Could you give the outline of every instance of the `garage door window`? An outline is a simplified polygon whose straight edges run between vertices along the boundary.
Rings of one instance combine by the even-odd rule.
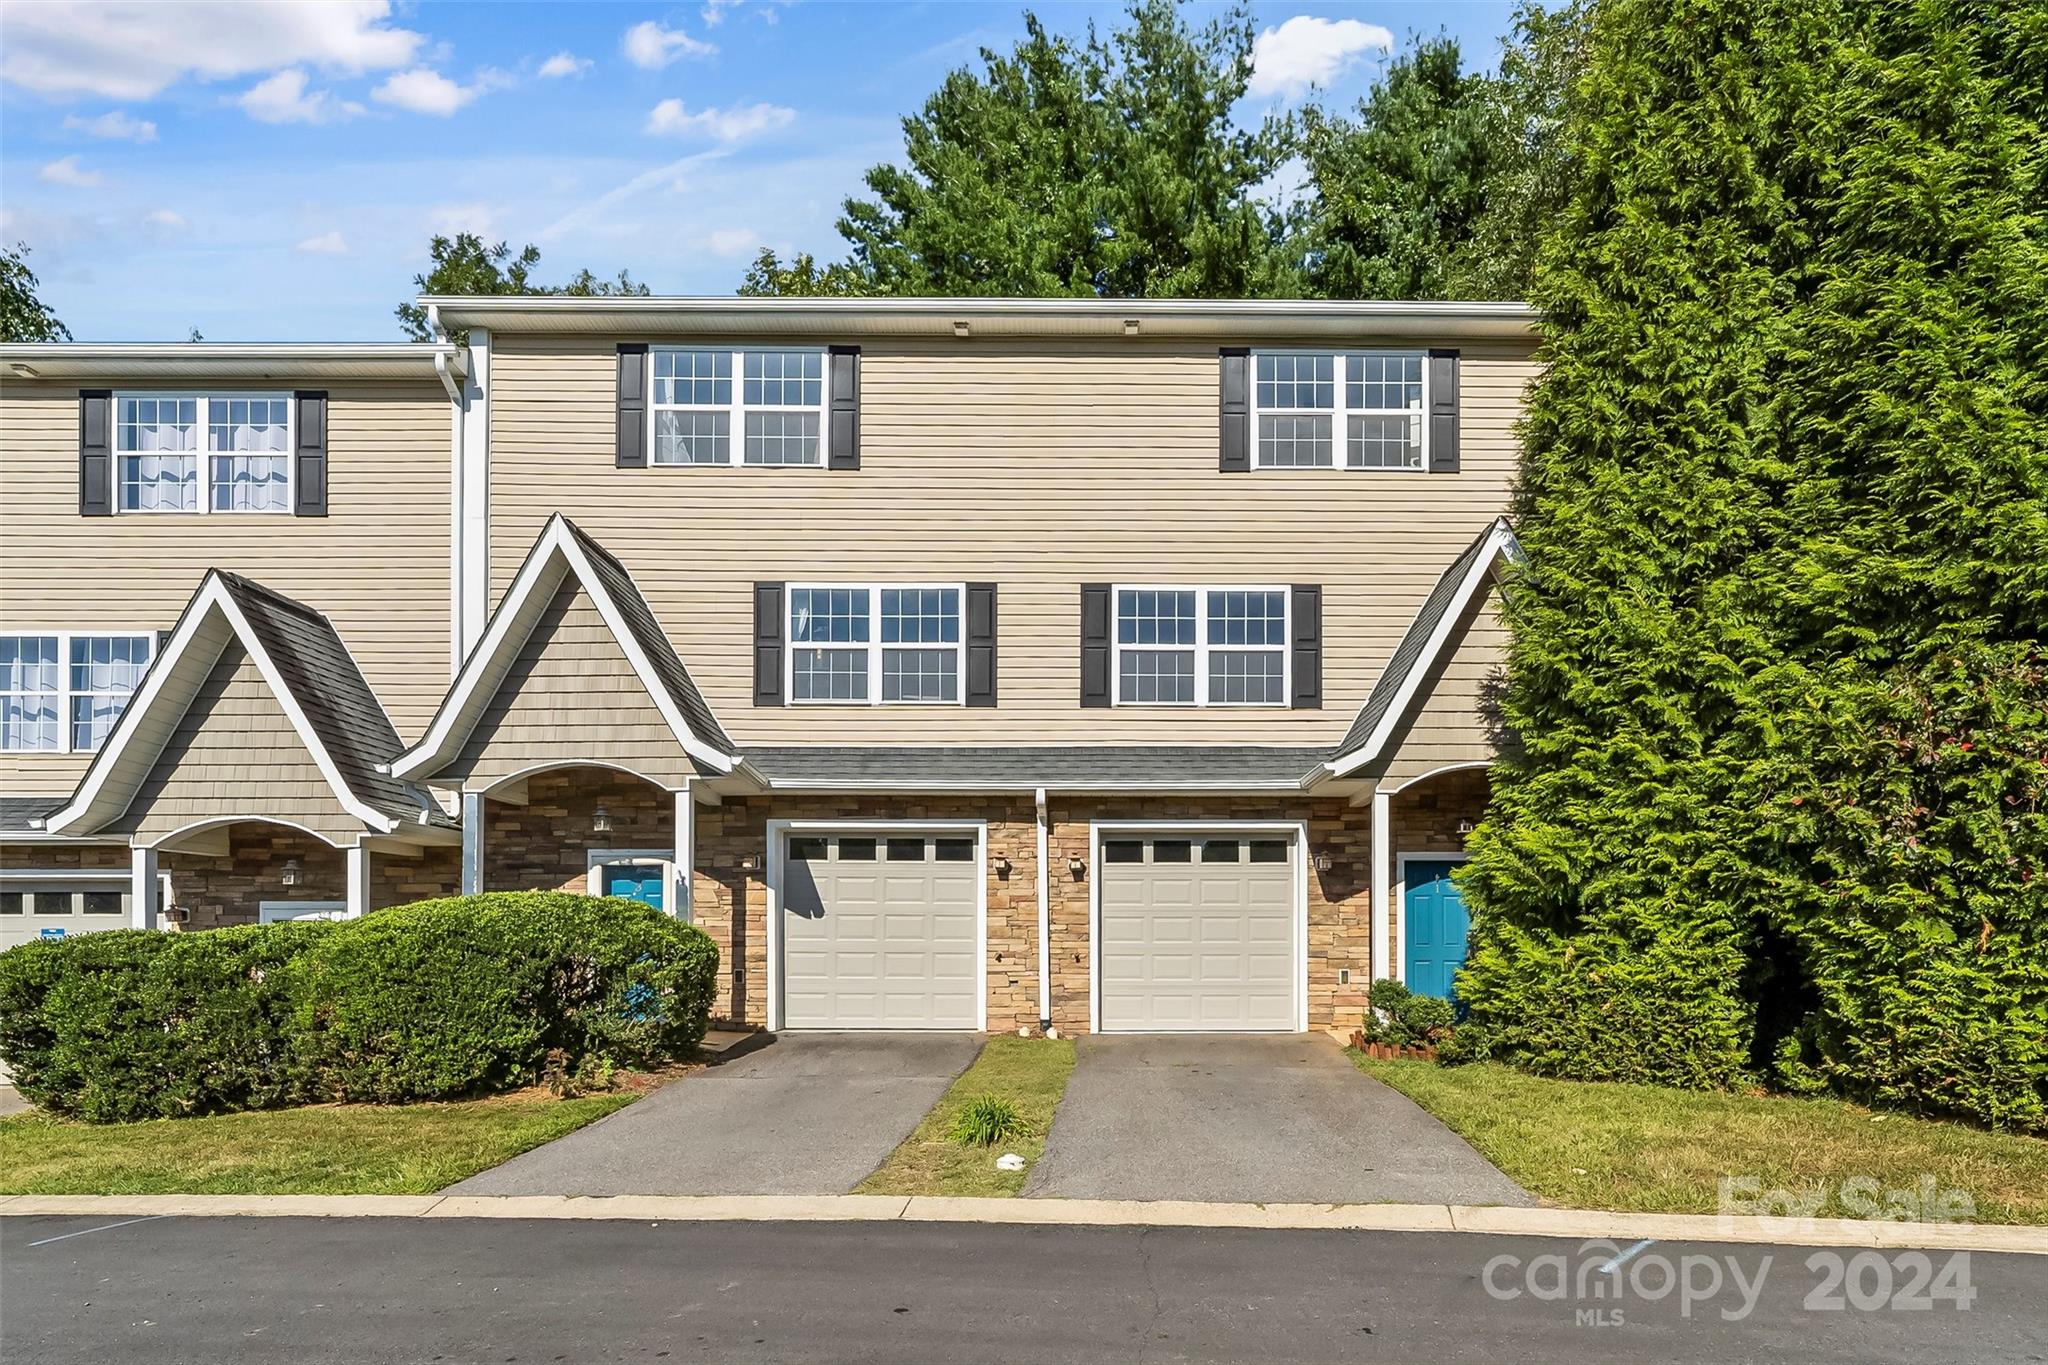
[[[887,860],[894,862],[901,861],[920,862],[924,860],[926,855],[926,841],[920,838],[891,838],[886,841]]]
[[[1120,864],[1141,863],[1144,858],[1144,845],[1141,841],[1129,840],[1105,841],[1102,851],[1103,861],[1107,863]]]
[[[840,861],[872,861],[876,858],[877,842],[874,838],[843,838],[838,841],[838,857]]]
[[[1236,863],[1240,861],[1240,846],[1238,840],[1226,840],[1213,839],[1203,841],[1201,861],[1205,863]]]
[[[1267,864],[1288,862],[1289,846],[1286,840],[1252,840],[1249,845],[1249,862]]]
[[[943,862],[970,862],[974,860],[976,840],[969,838],[940,838],[935,841],[935,860]]]
[[[827,857],[828,840],[821,837],[792,837],[789,842],[789,855],[792,861],[822,861]]]

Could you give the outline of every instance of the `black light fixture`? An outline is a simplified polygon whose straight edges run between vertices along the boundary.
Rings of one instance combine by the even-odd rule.
[[[297,857],[288,858],[280,870],[279,877],[280,884],[287,888],[297,887],[301,879],[301,865]]]
[[[1084,876],[1086,866],[1083,860],[1078,857],[1070,857],[1068,861],[1068,868],[1071,876],[1078,881]]]
[[[1330,854],[1326,849],[1315,853],[1313,861],[1315,869],[1319,872],[1326,873],[1332,869],[1333,861]]]
[[[1012,864],[1006,856],[998,855],[993,861],[993,867],[998,877],[1006,878],[1011,874]]]
[[[1470,819],[1461,819],[1457,825],[1457,833],[1461,836],[1468,836],[1475,832],[1475,824]]]
[[[591,823],[593,832],[600,834],[610,833],[613,827],[612,818],[606,807],[600,805],[592,811]]]
[[[758,871],[762,865],[758,854],[750,853],[743,855],[740,864],[741,870],[748,872]]]

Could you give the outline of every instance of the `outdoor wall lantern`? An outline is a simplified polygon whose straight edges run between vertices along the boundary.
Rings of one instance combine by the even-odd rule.
[[[761,860],[759,855],[750,853],[743,856],[739,865],[743,871],[750,872],[758,871],[761,866]]]
[[[1326,873],[1331,870],[1333,863],[1332,857],[1327,850],[1316,852],[1313,860],[1315,869],[1321,873]]]
[[[1457,825],[1457,833],[1461,836],[1470,836],[1475,830],[1475,826],[1473,822],[1467,819],[1461,819]]]
[[[287,888],[297,887],[301,879],[301,864],[297,858],[289,858],[282,867],[279,874],[279,880],[281,885]]]
[[[591,821],[593,832],[600,834],[610,833],[613,827],[612,818],[605,806],[599,805],[592,813]]]
[[[993,869],[999,877],[1007,878],[1011,874],[1012,864],[1006,856],[998,855],[993,861]]]
[[[1077,857],[1070,857],[1068,861],[1069,872],[1074,879],[1079,880],[1085,875],[1085,864],[1083,860]]]

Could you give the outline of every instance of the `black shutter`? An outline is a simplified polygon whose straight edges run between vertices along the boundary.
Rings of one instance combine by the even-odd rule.
[[[1251,432],[1250,427],[1250,351],[1246,348],[1223,348],[1220,353],[1220,426],[1219,469],[1223,472],[1244,472],[1250,469]]]
[[[79,511],[82,516],[107,516],[112,514],[112,395],[110,390],[81,390],[80,395],[80,446]]]
[[[1291,643],[1292,707],[1298,709],[1320,709],[1322,701],[1321,680],[1322,633],[1321,628],[1321,587],[1317,585],[1294,585],[1291,590],[1292,639]]]
[[[647,416],[648,348],[646,344],[619,343],[617,347],[617,392],[615,446],[615,466],[621,468],[643,468],[648,466],[647,437]]]
[[[860,373],[860,351],[858,347],[834,346],[828,352],[829,384],[829,468],[835,470],[857,470],[860,466],[859,433]]]
[[[757,582],[754,586],[754,697],[756,706],[781,706],[785,704],[783,693],[783,654],[784,584],[779,582]]]
[[[1459,351],[1432,349],[1428,357],[1430,401],[1429,424],[1429,471],[1439,473],[1457,473],[1460,468],[1459,435]]]
[[[294,394],[296,434],[294,457],[294,516],[323,517],[327,515],[329,472],[328,447],[328,394],[320,391],[301,391]]]
[[[1112,627],[1111,586],[1106,584],[1084,584],[1081,588],[1081,667],[1080,705],[1084,708],[1104,708],[1111,706],[1111,633]]]
[[[967,583],[966,588],[965,629],[966,663],[965,705],[972,707],[994,707],[997,703],[997,589],[994,583]]]

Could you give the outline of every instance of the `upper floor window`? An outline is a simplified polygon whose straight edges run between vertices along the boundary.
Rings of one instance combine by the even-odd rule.
[[[1115,592],[1116,701],[1120,704],[1285,706],[1288,698],[1288,620],[1290,592],[1285,588],[1224,588],[1118,587]]]
[[[291,512],[291,401],[286,394],[200,394],[142,393],[117,395],[115,429],[119,509],[131,512]]]
[[[962,588],[958,586],[790,586],[788,590],[789,696],[796,703],[960,703],[962,669]]]
[[[1425,352],[1419,351],[1264,351],[1256,353],[1253,408],[1257,466],[1261,468],[1336,468],[1340,444],[1346,469],[1419,470],[1426,468]]]
[[[145,670],[153,652],[152,635],[94,635],[53,633],[37,635],[0,635],[0,752],[93,752],[104,742]]]
[[[653,349],[652,462],[657,465],[822,465],[826,460],[826,420],[825,352],[822,348],[746,349],[659,347]]]

